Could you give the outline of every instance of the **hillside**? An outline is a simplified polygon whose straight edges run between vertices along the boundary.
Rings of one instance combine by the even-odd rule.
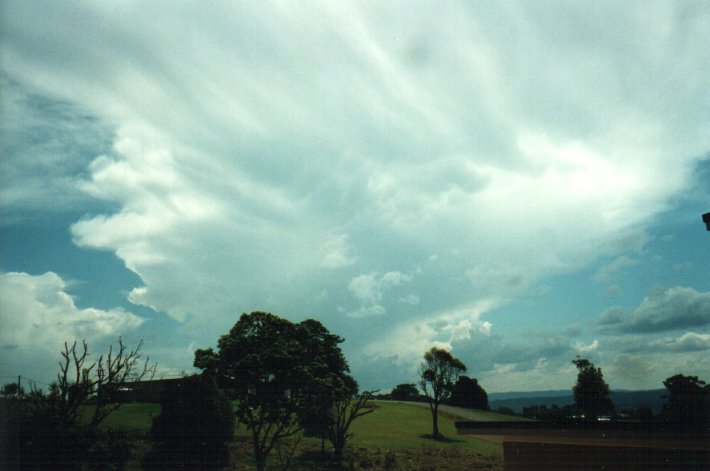
[[[494,393],[489,394],[489,403],[492,410],[504,407],[509,407],[517,413],[521,413],[524,407],[543,405],[550,407],[554,404],[561,406],[570,405],[574,403],[573,395],[571,390],[554,390],[550,391],[516,392]],[[641,407],[649,407],[655,413],[659,412],[665,400],[664,397],[667,393],[665,389],[635,391],[617,390],[611,392],[611,397],[617,410],[635,410]]]

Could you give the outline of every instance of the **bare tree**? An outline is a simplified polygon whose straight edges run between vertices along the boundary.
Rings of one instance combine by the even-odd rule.
[[[118,348],[110,347],[107,353],[92,361],[87,342],[65,343],[59,363],[59,371],[56,382],[51,385],[47,394],[33,385],[29,395],[12,410],[10,443],[16,444],[9,458],[10,465],[8,469],[52,469],[57,471],[80,469],[118,469],[122,465],[115,460],[127,457],[126,445],[101,433],[99,426],[108,415],[120,407],[115,394],[125,383],[153,377],[157,366],[142,358],[142,340],[135,349],[127,348],[120,338]]]
[[[331,409],[331,415],[328,426],[328,436],[334,448],[334,459],[336,463],[341,463],[343,456],[343,451],[347,442],[353,435],[349,429],[354,420],[358,418],[373,412],[375,409],[366,407],[369,400],[372,398],[374,391],[366,391],[359,395],[353,394],[348,394],[340,400],[335,402]]]
[[[87,341],[83,339],[80,348],[75,340],[71,346],[65,342],[64,349],[61,353],[62,358],[59,363],[60,370],[56,387],[51,392],[55,396],[61,421],[67,426],[76,423],[78,411],[81,406],[92,404],[93,412],[88,427],[94,429],[111,413],[120,407],[122,403],[113,401],[117,392],[125,383],[154,378],[156,364],[150,364],[148,357],[141,362],[143,343],[142,339],[134,349],[128,349],[120,337],[116,352],[111,344],[108,352],[99,356],[98,361],[88,362],[89,353]]]

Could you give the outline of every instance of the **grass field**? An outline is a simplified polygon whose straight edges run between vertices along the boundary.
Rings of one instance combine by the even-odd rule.
[[[378,408],[372,413],[355,421],[352,427],[354,446],[377,447],[385,449],[416,449],[424,447],[441,448],[459,448],[483,454],[502,454],[501,446],[469,437],[457,435],[453,420],[445,417],[439,417],[439,431],[447,438],[443,440],[434,440],[424,437],[432,433],[432,423],[431,414],[428,409],[411,405],[385,401],[376,401]]]
[[[462,469],[478,469],[480,464],[480,469],[502,469],[502,449],[501,445],[457,434],[453,419],[441,416],[439,420],[439,428],[445,439],[435,440],[426,437],[432,432],[431,415],[428,409],[414,405],[385,401],[375,401],[375,411],[355,421],[351,429],[354,435],[349,447],[356,452],[358,459],[353,469],[384,469],[387,459],[398,464],[386,469]],[[101,427],[105,429],[146,432],[150,430],[152,418],[160,413],[160,405],[145,403],[128,403],[109,416]],[[233,454],[233,461],[242,464],[251,460],[250,432],[239,426],[236,431],[237,437]],[[300,449],[319,449],[321,440],[301,437],[298,441]],[[510,418],[493,413],[485,413],[495,420],[505,420]],[[241,465],[234,469],[252,469]],[[130,465],[128,469],[140,469]]]
[[[153,403],[125,403],[118,410],[108,416],[102,424],[102,429],[125,430],[131,430],[150,431],[152,424],[152,418],[160,414],[160,405]]]

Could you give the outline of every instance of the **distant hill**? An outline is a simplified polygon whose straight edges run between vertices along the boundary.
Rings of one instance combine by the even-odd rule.
[[[521,413],[524,407],[544,405],[549,407],[555,404],[561,407],[566,405],[570,405],[574,403],[573,395],[571,390],[554,390],[548,391],[490,393],[488,397],[491,410],[495,410],[501,407],[509,407],[517,413]],[[635,410],[641,407],[650,407],[654,413],[658,413],[665,401],[664,397],[668,392],[664,389],[635,391],[619,390],[611,391],[611,397],[617,411],[624,410]]]

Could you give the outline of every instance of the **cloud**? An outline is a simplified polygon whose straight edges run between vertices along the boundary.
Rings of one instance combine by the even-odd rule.
[[[603,331],[613,333],[650,333],[710,326],[710,292],[699,292],[691,288],[677,286],[672,288],[665,289],[658,287],[652,290],[637,308],[630,312],[617,307],[610,309],[603,313],[599,321]]]
[[[451,310],[436,312],[419,318],[402,321],[386,331],[383,335],[378,335],[364,346],[361,353],[368,357],[376,360],[384,358],[390,359],[397,365],[413,371],[419,363],[424,353],[434,345],[455,352],[464,347],[477,330],[483,335],[489,335],[493,324],[489,322],[479,320],[482,315],[492,309],[496,304],[496,300],[488,299],[471,305],[463,306]]]
[[[56,212],[101,207],[79,189],[80,179],[86,176],[88,164],[99,154],[110,147],[112,135],[111,129],[97,121],[95,117],[86,115],[79,106],[67,102],[52,100],[32,91],[2,73],[0,77],[0,91],[3,103],[0,124],[0,153],[4,156],[0,161],[0,219],[0,223],[5,224],[29,217],[40,212]]]
[[[689,352],[710,350],[710,334],[700,334],[693,332],[688,332],[677,338],[666,338],[655,341],[651,343],[650,347],[657,350],[675,352]]]
[[[535,277],[533,274],[527,273],[523,267],[504,267],[506,266],[488,267],[481,265],[466,270],[466,275],[475,289],[485,293],[495,293],[499,294],[506,293],[519,293],[530,287]]]
[[[490,370],[484,371],[478,376],[479,381],[487,391],[513,391],[518,390],[517,384],[526,384],[529,390],[548,391],[554,389],[567,389],[572,386],[575,376],[574,368],[569,361],[565,362],[550,361],[545,357],[536,357],[529,366],[515,362],[507,363],[494,363]]]
[[[694,168],[710,147],[706,77],[710,59],[705,40],[710,34],[703,7],[676,4],[589,6],[569,2],[554,11],[530,1],[473,6],[465,2],[423,3],[416,10],[375,3],[317,1],[304,5],[215,1],[209,9],[188,2],[166,10],[160,3],[6,2],[0,24],[3,69],[10,79],[43,100],[41,107],[58,104],[74,127],[50,113],[28,113],[38,107],[14,96],[10,108],[25,122],[35,119],[63,143],[47,151],[24,129],[9,127],[10,143],[58,159],[38,167],[17,152],[11,161],[24,183],[2,187],[18,192],[26,181],[34,194],[2,199],[17,210],[27,201],[61,201],[57,193],[93,202],[70,229],[75,243],[82,248],[112,252],[142,280],[129,299],[200,329],[200,342],[211,342],[228,328],[234,312],[266,308],[286,316],[314,315],[348,336],[353,351],[386,355],[371,343],[374,337],[401,351],[394,356],[411,360],[434,342],[448,342],[458,350],[467,335],[480,335],[479,318],[454,315],[442,320],[442,313],[458,311],[459,306],[503,305],[547,278],[581,269],[601,258],[613,259],[644,246],[646,229],[677,195],[687,193]],[[58,168],[61,182],[48,178]],[[65,182],[82,182],[69,192]]]
[[[624,269],[637,265],[639,262],[636,260],[624,255],[624,256],[619,257],[612,262],[601,267],[593,277],[593,280],[597,283],[608,283],[617,278]]]
[[[373,304],[382,300],[384,292],[391,288],[407,283],[411,282],[413,276],[404,274],[395,271],[393,272],[388,272],[381,276],[374,274],[360,275],[352,279],[348,286],[349,291],[360,301],[367,304]]]
[[[382,306],[377,304],[373,304],[375,305],[363,306],[355,310],[348,313],[348,316],[355,318],[362,318],[374,316],[381,316],[386,314],[386,309]]]
[[[598,340],[595,340],[591,343],[586,345],[582,342],[576,342],[574,346],[575,350],[576,350],[580,353],[588,353],[593,352],[597,350],[599,346],[599,344]]]
[[[357,258],[351,255],[351,250],[347,244],[347,235],[341,234],[333,237],[330,241],[325,244],[324,250],[326,252],[321,262],[321,266],[325,268],[334,269],[346,267],[354,264]]]
[[[615,357],[608,369],[604,372],[606,381],[614,388],[624,388],[626,384],[644,385],[648,389],[661,387],[660,382],[654,383],[650,382],[656,375],[657,371],[663,369],[663,366],[653,358],[647,355],[631,354],[623,354]]]
[[[410,305],[415,306],[420,303],[420,297],[416,295],[412,294],[399,298],[399,302],[402,303]]]
[[[24,273],[0,273],[0,305],[2,309],[0,316],[0,349],[7,351],[3,356],[3,363],[7,363],[15,371],[22,371],[26,369],[53,367],[64,342],[86,339],[92,351],[96,351],[96,345],[108,339],[114,342],[117,337],[131,333],[143,324],[145,320],[120,308],[105,310],[93,308],[80,308],[76,306],[74,300],[66,291],[68,284],[60,277],[52,272],[34,276]]]

